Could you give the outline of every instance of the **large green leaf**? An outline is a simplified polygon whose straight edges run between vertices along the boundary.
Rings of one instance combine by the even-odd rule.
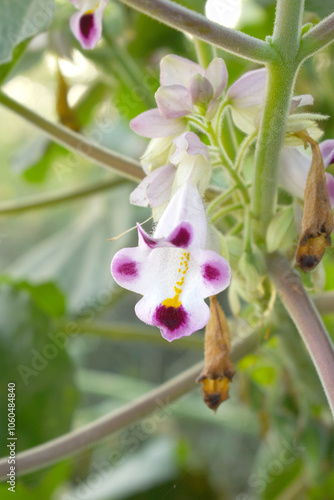
[[[115,190],[107,197],[95,197],[88,202],[81,215],[65,228],[44,241],[38,244],[10,266],[9,273],[19,279],[26,279],[34,283],[39,283],[47,281],[54,281],[67,296],[70,310],[75,311],[81,310],[93,304],[99,309],[116,287],[115,283],[110,274],[110,261],[114,253],[122,247],[136,245],[136,235],[134,231],[113,242],[108,242],[107,239],[124,232],[134,225],[136,221],[145,220],[147,212],[142,210],[143,216],[137,214],[137,210],[129,204],[129,194],[133,186],[125,185]]]
[[[51,322],[46,314],[40,309],[27,291],[7,283],[3,283],[0,287],[0,392],[3,396],[0,401],[0,422],[7,423],[7,384],[14,381],[16,388],[16,421],[17,451],[36,445],[59,435],[69,430],[71,423],[72,415],[77,403],[77,392],[74,382],[74,371],[72,363],[65,349],[64,336],[53,331]],[[0,451],[1,456],[6,455],[6,441],[2,439]]]
[[[0,0],[0,64],[11,61],[13,49],[23,41],[43,31],[50,23],[52,19],[54,10],[54,0]]]

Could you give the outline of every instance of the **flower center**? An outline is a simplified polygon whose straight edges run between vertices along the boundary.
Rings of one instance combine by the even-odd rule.
[[[175,294],[173,298],[168,298],[162,302],[162,306],[168,307],[179,308],[182,304],[180,300],[180,296],[182,292],[182,288],[184,284],[186,274],[188,270],[189,266],[188,261],[189,263],[190,253],[188,252],[181,252],[181,258],[178,271],[177,279],[176,283],[174,287]]]

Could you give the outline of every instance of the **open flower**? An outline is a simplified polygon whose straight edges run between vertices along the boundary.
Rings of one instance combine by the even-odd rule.
[[[303,200],[307,178],[311,165],[311,158],[304,154],[294,147],[284,147],[281,152],[279,173],[280,183],[284,188],[294,196]],[[320,150],[322,155],[325,168],[334,162],[334,139],[326,140],[319,144]],[[334,178],[330,173],[326,172],[326,176],[329,199],[331,206],[334,207]]]
[[[205,108],[211,115],[219,99],[226,86],[227,78],[227,70],[224,61],[219,58],[213,59],[207,69],[192,61],[176,55],[167,55],[160,62],[160,86],[155,95],[158,107],[144,112],[139,115],[130,122],[131,128],[140,135],[151,138],[159,138],[178,135],[186,129],[186,123],[185,116]]]
[[[70,20],[70,26],[73,33],[84,49],[93,49],[98,41],[100,40],[102,33],[102,19],[103,13],[107,4],[108,0],[70,0],[79,11],[72,16]]]
[[[136,305],[135,312],[139,319],[148,324],[159,327],[164,338],[170,341],[189,335],[205,326],[209,319],[210,313],[204,299],[225,289],[230,283],[230,268],[228,262],[214,251],[206,249],[207,233],[207,222],[204,207],[197,188],[190,183],[183,185],[173,197],[157,225],[152,238],[138,226],[139,247],[125,248],[116,253],[111,264],[111,272],[118,285],[144,296]]]

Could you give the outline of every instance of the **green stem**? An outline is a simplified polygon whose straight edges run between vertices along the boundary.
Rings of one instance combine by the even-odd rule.
[[[240,146],[235,163],[234,168],[235,172],[240,172],[241,169],[245,158],[251,145],[255,139],[257,135],[257,132],[253,132],[255,133],[251,134],[244,139]]]
[[[229,205],[223,208],[216,213],[211,217],[211,222],[213,223],[215,222],[225,215],[233,215],[233,211],[244,209],[244,205],[242,204],[236,204],[232,205]]]
[[[206,127],[207,131],[208,138],[209,136],[210,141],[217,149],[222,162],[227,171],[228,171],[236,186],[239,189],[246,204],[249,204],[249,194],[247,189],[236,171],[234,170],[232,162],[219,142],[218,138],[210,122],[208,122]]]
[[[49,193],[38,197],[34,197],[23,200],[6,202],[0,204],[0,215],[15,215],[32,210],[54,206],[64,202],[68,202],[94,195],[113,188],[125,183],[125,179],[120,178],[120,179],[101,182],[95,184],[91,186],[87,186],[61,194]]]
[[[304,60],[308,58],[334,41],[334,13],[333,13],[327,17],[320,22],[314,27],[312,28],[302,37],[299,55],[302,60]]]
[[[95,144],[86,139],[79,134],[74,132],[68,128],[61,125],[52,123],[20,104],[1,92],[0,93],[0,103],[34,125],[51,138],[55,142],[63,146],[81,156],[96,162],[102,166],[115,171],[123,177],[137,181],[143,179],[145,175],[138,162]]]
[[[214,57],[213,51],[213,47],[205,42],[195,37],[193,39],[194,48],[195,46],[196,55],[198,62],[203,68],[207,68],[210,63]]]
[[[54,324],[58,330],[67,331],[67,325],[70,323],[75,325],[75,332],[82,334],[91,334],[100,336],[116,342],[135,342],[155,344],[162,346],[171,348],[192,349],[203,349],[203,337],[199,335],[185,339],[181,339],[176,343],[171,342],[166,345],[166,342],[155,328],[143,327],[138,327],[133,324],[119,323],[93,322],[81,320],[63,319],[58,321]]]
[[[304,289],[299,276],[295,271],[291,269],[289,261],[285,258],[277,254],[271,254],[267,259],[268,268],[279,295],[285,307],[295,324],[307,348],[316,369],[326,395],[331,410],[334,417],[334,347],[325,327],[312,302]]]
[[[207,209],[207,215],[209,215],[213,212],[216,207],[220,205],[220,204],[231,196],[236,189],[237,188],[236,185],[234,185],[220,195],[215,198],[210,204]]]
[[[267,227],[275,212],[278,182],[278,165],[281,148],[284,143],[286,124],[290,108],[290,103],[299,66],[300,60],[297,56],[301,30],[301,22],[304,4],[303,0],[278,0],[277,7],[277,12],[272,43],[281,57],[281,61],[275,64],[271,63],[267,65],[267,83],[263,115],[256,149],[252,199],[252,211],[255,218],[254,230],[259,243],[264,243]]]
[[[142,396],[107,415],[82,427],[43,444],[17,454],[16,458],[17,476],[36,470],[42,469],[64,458],[72,455],[84,448],[92,445],[114,432],[132,424],[155,410],[162,411],[175,400],[184,394],[195,388],[195,381],[204,364],[200,362],[163,384]],[[231,361],[236,362],[254,350],[258,345],[263,335],[262,330],[257,330],[240,342],[232,346],[231,353]],[[7,478],[8,470],[8,457],[0,459],[0,480]],[[168,413],[173,412],[172,408]]]
[[[194,36],[203,41],[208,42],[226,51],[236,55],[242,58],[251,60],[260,63],[275,60],[277,56],[276,52],[268,43],[243,33],[220,25],[209,20],[204,16],[199,14],[176,3],[166,0],[119,0],[123,3],[169,26],[182,32],[186,32]]]

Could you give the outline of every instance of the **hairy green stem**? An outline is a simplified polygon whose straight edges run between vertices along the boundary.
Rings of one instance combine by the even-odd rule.
[[[125,179],[120,178],[120,179],[100,182],[92,185],[83,187],[63,193],[58,194],[54,193],[48,193],[41,196],[15,201],[9,201],[0,204],[0,216],[15,215],[29,211],[54,206],[65,202],[69,202],[73,201],[100,193],[104,191],[109,190],[127,182]]]
[[[297,56],[300,43],[301,24],[304,2],[303,0],[278,0],[276,17],[272,43],[280,56],[280,62],[267,64],[267,79],[265,100],[263,113],[256,150],[254,175],[253,180],[252,209],[255,219],[254,228],[259,244],[264,242],[267,227],[275,212],[278,182],[278,165],[280,153],[284,141],[287,118],[288,118],[295,81],[301,60]]]
[[[291,269],[289,261],[284,257],[277,254],[271,254],[267,259],[268,268],[272,279],[277,289],[279,295],[284,305],[300,334],[307,348],[316,369],[326,395],[331,410],[334,417],[334,347],[323,323],[311,300],[304,289],[299,276],[295,271]]]
[[[304,60],[308,58],[334,41],[334,11],[333,13],[321,21],[316,26],[312,28],[302,37],[299,55],[302,60]]]
[[[102,166],[113,170],[123,177],[137,181],[143,179],[145,175],[138,162],[107,149],[90,141],[79,134],[74,132],[68,128],[61,125],[52,123],[20,104],[1,92],[0,93],[0,103],[12,111],[31,123],[52,139],[55,142],[63,146],[79,155],[97,163]]]
[[[220,25],[209,20],[204,16],[182,6],[174,2],[166,0],[118,0],[126,5],[147,15],[175,29],[192,35],[203,41],[208,42],[226,51],[236,55],[242,58],[251,60],[255,62],[262,63],[275,60],[277,56],[275,50],[266,42],[232,29]]]
[[[200,362],[169,381],[150,391],[144,395],[101,418],[91,423],[48,442],[17,454],[16,459],[16,468],[17,476],[36,470],[42,469],[47,466],[76,453],[86,447],[91,446],[100,440],[114,432],[127,426],[156,410],[162,411],[172,402],[184,394],[195,388],[195,381],[204,364]],[[257,347],[263,334],[262,330],[257,330],[232,347],[231,354],[231,359],[235,362],[251,352]],[[8,457],[0,459],[0,480],[6,479],[8,471]]]

